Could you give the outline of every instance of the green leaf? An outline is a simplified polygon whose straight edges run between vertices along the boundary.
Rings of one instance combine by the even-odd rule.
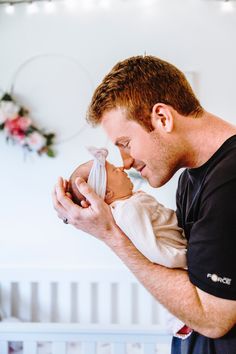
[[[4,128],[4,123],[0,124],[0,130],[3,130]]]
[[[44,136],[46,139],[46,145],[49,146],[53,144],[53,141],[55,137],[55,134],[51,133],[47,134],[44,134]]]
[[[1,99],[1,100],[8,101],[13,101],[12,97],[11,96],[9,93],[5,93]]]
[[[50,133],[43,135],[47,138],[51,139],[55,137],[55,134],[53,133]]]
[[[48,148],[47,152],[47,156],[51,157],[55,157],[56,156],[54,151],[50,148]]]
[[[20,107],[19,112],[18,111],[19,116],[21,116],[22,117],[27,115],[28,113],[28,112],[24,107]]]

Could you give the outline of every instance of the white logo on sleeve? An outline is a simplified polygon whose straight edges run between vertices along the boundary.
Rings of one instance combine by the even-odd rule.
[[[207,276],[207,278],[212,278],[210,279],[214,282],[218,282],[228,285],[232,284],[231,283],[232,278],[231,280],[231,278],[223,277],[221,277],[215,274],[212,274],[208,273]]]

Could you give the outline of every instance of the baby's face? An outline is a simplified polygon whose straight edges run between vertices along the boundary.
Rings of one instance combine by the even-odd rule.
[[[107,192],[112,191],[113,196],[111,200],[106,197],[105,200],[109,205],[113,200],[131,197],[133,189],[133,185],[127,174],[123,170],[123,168],[116,167],[110,163],[106,161],[107,183],[106,188]],[[69,186],[69,190],[73,196],[73,200],[79,204],[79,201],[85,199],[79,192],[75,184],[76,177],[80,177],[87,181],[90,171],[92,167],[93,162],[92,160],[78,167],[73,173],[70,179]]]
[[[110,163],[106,161],[107,181],[107,191],[112,190],[114,194],[115,199],[118,199],[128,197],[132,195],[133,187],[133,185],[131,181],[126,172],[124,172],[123,168],[116,167]]]

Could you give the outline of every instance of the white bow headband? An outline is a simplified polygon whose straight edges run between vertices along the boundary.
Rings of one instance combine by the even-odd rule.
[[[106,168],[105,166],[106,158],[108,155],[108,150],[105,148],[87,147],[88,150],[94,158],[93,164],[91,170],[89,174],[88,180],[87,182],[99,196],[103,199],[105,199],[106,190],[107,178]]]

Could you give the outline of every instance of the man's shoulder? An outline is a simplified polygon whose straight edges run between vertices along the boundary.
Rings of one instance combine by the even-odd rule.
[[[185,188],[188,181],[191,180],[197,181],[198,179],[203,180],[207,183],[208,181],[223,182],[231,179],[236,177],[236,134],[225,141],[222,145],[205,164],[197,168],[192,169],[186,168],[181,174],[179,178],[178,189]]]
[[[207,186],[209,181],[211,186],[213,188],[219,187],[232,181],[236,181],[236,162],[235,164],[236,158],[236,136],[233,136],[225,142],[221,148],[217,153],[215,158],[209,166],[207,173],[206,180],[206,184]]]

